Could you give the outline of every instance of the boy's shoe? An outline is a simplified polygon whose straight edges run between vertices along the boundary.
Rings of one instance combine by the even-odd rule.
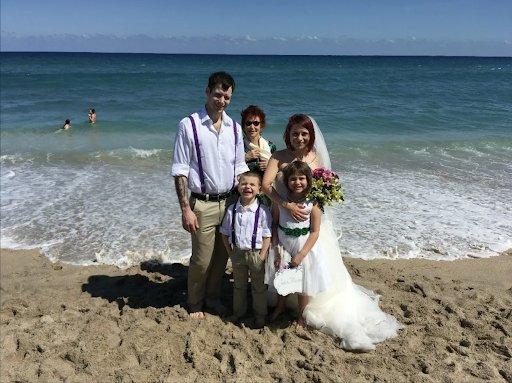
[[[216,302],[212,302],[206,303],[206,307],[211,310],[218,315],[222,317],[226,315],[227,313],[227,308],[219,301],[214,301]]]
[[[266,318],[256,318],[254,322],[254,328],[256,329],[260,329],[264,327],[266,322],[265,319]]]
[[[233,323],[235,325],[239,325],[241,322],[241,318],[235,315],[232,315],[228,317],[225,319],[229,322]]]

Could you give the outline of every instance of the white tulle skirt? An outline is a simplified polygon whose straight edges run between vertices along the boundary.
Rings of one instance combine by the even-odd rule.
[[[401,325],[394,317],[382,311],[379,306],[379,296],[371,291],[353,283],[351,278],[343,262],[333,226],[327,212],[322,218],[322,224],[318,241],[321,245],[322,251],[323,270],[330,274],[324,279],[329,281],[329,289],[323,292],[311,296],[310,300],[304,311],[303,315],[308,325],[312,326],[332,336],[340,338],[340,346],[345,349],[350,350],[368,351],[374,349],[376,344],[388,338],[395,336]],[[272,284],[274,271],[273,262],[274,256],[271,251],[267,260],[266,280],[269,285],[269,301],[272,305],[276,300],[277,293]]]
[[[309,296],[313,296],[329,289],[330,285],[329,272],[328,274],[327,264],[324,259],[324,253],[318,240],[311,250],[303,260],[301,264],[302,278],[303,283],[302,288],[302,292]],[[291,261],[291,254],[297,254],[303,247],[308,237],[307,235],[298,237],[288,236],[279,229],[279,243],[284,247],[284,252],[281,263],[283,266]],[[267,261],[266,268],[265,283],[272,287],[275,275],[275,270],[273,266],[274,253],[272,253],[272,268]]]

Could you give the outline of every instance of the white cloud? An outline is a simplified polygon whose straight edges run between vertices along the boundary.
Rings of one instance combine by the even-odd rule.
[[[406,39],[391,39],[369,40],[357,39],[346,36],[335,38],[322,38],[317,35],[289,37],[278,36],[259,38],[248,35],[236,37],[219,35],[210,37],[204,36],[189,37],[183,36],[166,36],[152,37],[142,34],[127,36],[106,35],[102,34],[21,36],[6,31],[2,31],[0,44],[2,51],[56,51],[79,52],[115,52],[169,53],[280,54],[341,55],[456,55],[495,56],[512,56],[512,41],[464,41],[420,39],[414,36]]]

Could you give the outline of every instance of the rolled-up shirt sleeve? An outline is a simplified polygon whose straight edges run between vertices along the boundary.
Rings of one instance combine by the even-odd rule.
[[[271,229],[272,225],[272,217],[270,213],[268,208],[266,206],[262,206],[262,210],[264,213],[261,218],[262,222],[261,224],[262,226],[262,237],[271,237],[272,233]]]
[[[187,135],[186,126],[183,119],[179,124],[178,131],[176,135],[174,146],[173,161],[172,159],[171,174],[173,176],[184,176],[188,177],[190,168],[191,158],[191,150],[189,141]]]
[[[242,136],[243,138],[243,133],[240,124],[236,123],[237,132],[238,136],[238,142],[236,146],[236,157],[235,172],[235,176],[237,176],[250,170],[247,165],[245,161],[245,153],[243,141]]]

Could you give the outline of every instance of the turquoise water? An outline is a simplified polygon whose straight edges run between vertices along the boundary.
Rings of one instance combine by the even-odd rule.
[[[1,53],[1,202],[3,247],[41,247],[50,258],[79,263],[101,262],[126,265],[150,258],[177,260],[190,254],[189,241],[181,226],[169,168],[177,121],[202,106],[208,74],[216,70],[228,70],[238,83],[228,114],[236,118],[247,104],[259,104],[267,114],[266,135],[282,147],[281,135],[289,115],[300,112],[314,116],[325,135],[335,168],[342,176],[348,202],[336,208],[336,221],[343,232],[340,244],[345,255],[356,257],[418,257],[451,259],[468,256],[488,256],[512,245],[512,64],[512,58],[388,57],[261,56],[39,53]],[[91,127],[86,121],[88,107],[97,109],[98,123]],[[57,130],[66,118],[71,118],[72,130],[65,132]]]

